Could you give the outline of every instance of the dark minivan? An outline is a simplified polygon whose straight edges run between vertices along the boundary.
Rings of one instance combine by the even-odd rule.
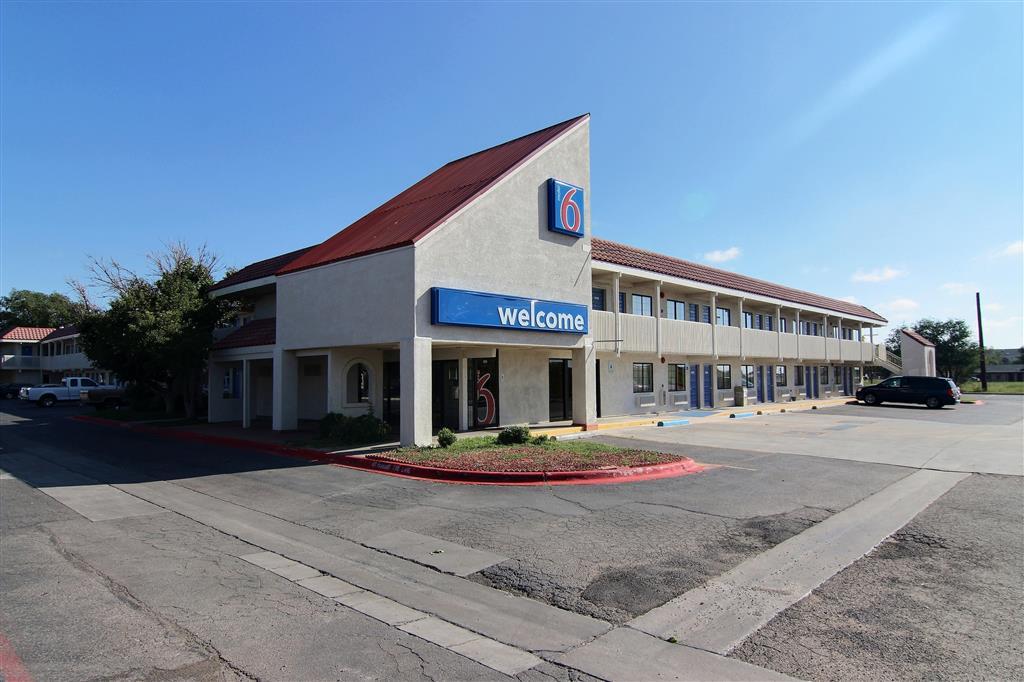
[[[947,378],[918,376],[894,376],[874,385],[860,388],[856,393],[856,398],[868,405],[878,405],[884,402],[923,404],[930,408],[937,409],[945,405],[955,405],[959,403],[961,393],[953,380]]]

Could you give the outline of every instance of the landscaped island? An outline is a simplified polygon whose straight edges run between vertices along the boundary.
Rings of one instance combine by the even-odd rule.
[[[544,437],[529,437],[519,443],[501,443],[496,436],[478,436],[459,439],[445,447],[429,447],[403,448],[371,456],[372,458],[418,465],[455,470],[505,472],[532,472],[581,471],[663,464],[685,460],[683,456],[615,446],[584,440],[558,441]]]

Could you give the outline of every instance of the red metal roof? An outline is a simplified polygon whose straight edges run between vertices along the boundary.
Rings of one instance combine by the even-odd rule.
[[[253,346],[272,345],[276,344],[276,318],[264,318],[250,321],[244,325],[213,344],[212,349],[217,350]]]
[[[770,297],[871,319],[885,323],[886,319],[863,306],[780,285],[692,262],[598,238],[592,238],[592,259],[614,264],[682,278],[697,282]]]
[[[254,280],[274,275],[278,269],[315,247],[311,246],[250,264],[225,278],[211,287],[211,291]]]
[[[912,329],[905,328],[900,331],[919,343],[925,346],[934,347],[935,344]]]
[[[575,125],[590,116],[586,114],[448,163],[353,223],[321,244],[281,267],[277,274],[297,271],[367,254],[413,244],[518,166]]]
[[[0,336],[0,340],[7,341],[40,341],[55,330],[54,328],[46,327],[28,327],[16,326],[6,329]]]

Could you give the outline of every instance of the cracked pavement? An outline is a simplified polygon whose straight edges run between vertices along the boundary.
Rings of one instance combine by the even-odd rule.
[[[619,625],[719,575],[914,472],[907,466],[695,443],[661,434],[657,447],[717,465],[702,474],[635,484],[519,488],[426,483],[198,444],[188,444],[69,421],[67,407],[48,411],[16,406],[20,419],[4,419],[0,434],[0,468],[19,476],[19,454],[52,449],[109,465],[113,485],[165,480],[205,495],[363,545],[384,533],[403,529],[509,558],[469,576],[469,580]],[[0,479],[0,587],[3,595],[0,629],[37,679],[325,679],[501,679],[503,675],[452,652],[388,626],[234,558],[252,546],[169,511],[93,523],[18,479]],[[871,659],[870,652],[841,648],[813,625],[828,594],[847,606],[864,600],[842,582],[863,571],[858,588],[879,593],[879,612],[901,603],[894,592],[912,589],[897,579],[925,570],[935,573],[931,552],[959,552],[964,542],[947,526],[957,520],[948,514],[935,524],[917,527],[924,514],[889,541],[779,616],[732,654],[738,659],[807,679],[831,679],[835,659]],[[1019,581],[971,572],[971,558],[994,542],[1009,542],[1005,518],[995,525],[975,524],[983,533],[956,563],[942,563],[942,571],[960,571],[963,594],[995,585],[984,606],[1004,614],[1020,608]],[[1020,501],[1020,478],[975,475],[948,494],[969,515],[990,514],[958,491],[976,479],[994,485],[1004,508]],[[830,429],[855,420],[843,411],[830,418],[826,411],[804,431],[846,441],[859,438],[856,428]],[[922,663],[904,668],[911,677],[937,670],[927,651],[943,639],[907,637],[892,651],[918,650]],[[523,680],[593,680],[579,671],[545,662],[519,675]],[[971,610],[965,596],[935,627],[976,612],[972,625],[984,633],[983,609]],[[1007,657],[990,671],[1011,671],[1016,631],[999,615]],[[898,561],[887,559],[895,574],[870,574],[889,545],[912,549]],[[1019,425],[1020,402],[993,411],[997,425]],[[879,618],[853,639],[862,643],[883,635],[893,621]],[[854,677],[885,670],[885,655],[875,667],[859,663],[834,668]],[[636,445],[635,439],[616,435],[601,440]],[[900,412],[889,433],[898,433],[906,417]]]

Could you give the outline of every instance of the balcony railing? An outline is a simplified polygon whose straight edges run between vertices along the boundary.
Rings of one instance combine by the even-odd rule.
[[[2,355],[0,358],[0,368],[4,369],[13,370],[40,369],[40,356]]]
[[[777,358],[779,354],[779,336],[777,332],[752,329],[743,329],[743,355],[748,357],[765,358]]]
[[[663,354],[676,354],[708,356],[713,354],[712,343],[711,324],[671,319],[661,319],[661,346]]]

